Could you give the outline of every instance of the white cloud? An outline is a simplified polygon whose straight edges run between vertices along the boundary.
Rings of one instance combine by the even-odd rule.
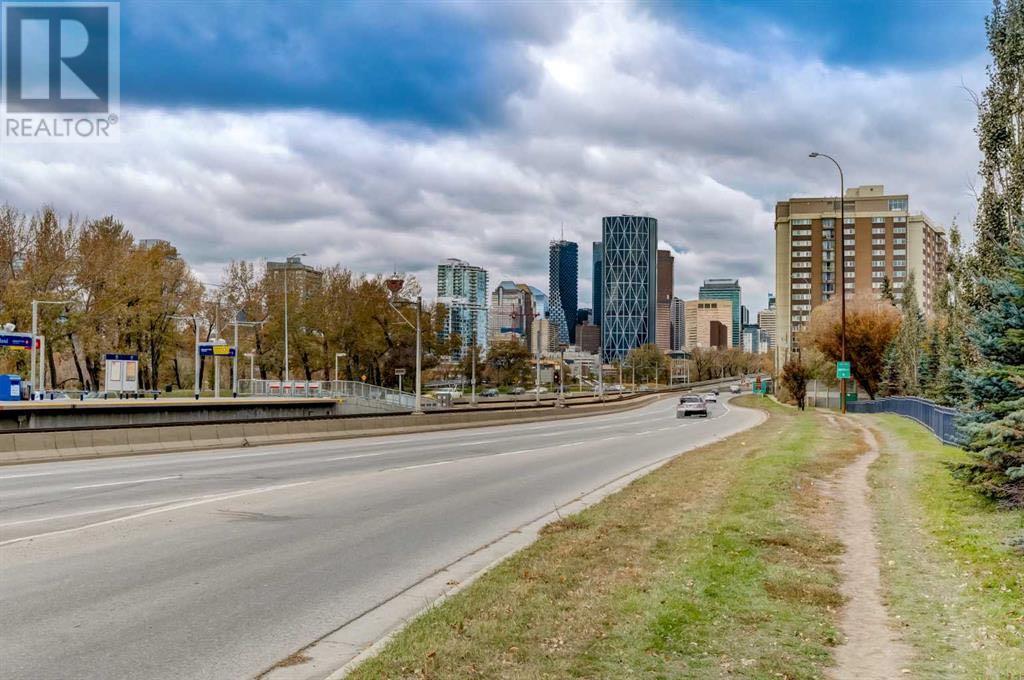
[[[510,97],[505,127],[460,133],[398,128],[315,111],[230,112],[195,109],[130,109],[123,111],[122,142],[116,145],[13,145],[0,151],[0,198],[29,211],[45,203],[92,218],[113,212],[139,236],[169,238],[204,277],[213,278],[229,258],[277,258],[304,249],[312,262],[374,272],[397,268],[417,273],[432,290],[436,261],[455,256],[490,268],[493,283],[509,277],[546,288],[547,244],[564,222],[566,237],[581,241],[581,302],[589,299],[590,242],[600,239],[600,216],[637,211],[659,217],[659,237],[676,252],[677,296],[693,297],[703,277],[730,276],[742,278],[745,303],[756,313],[773,289],[773,203],[788,196],[836,192],[833,167],[805,157],[812,148],[834,154],[844,162],[848,185],[876,183],[910,193],[912,204],[945,225],[957,214],[962,225],[974,214],[967,186],[977,165],[971,104],[959,89],[961,78],[975,84],[984,74],[981,59],[941,71],[867,73],[777,53],[771,61],[730,50],[676,25],[660,24],[637,7],[609,4],[584,6],[561,41],[528,47],[525,53],[543,72],[535,88]]]

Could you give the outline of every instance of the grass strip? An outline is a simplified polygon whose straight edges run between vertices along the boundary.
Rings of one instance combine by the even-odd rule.
[[[745,397],[732,403],[767,409],[771,418],[759,427],[686,454],[585,511],[549,525],[536,543],[502,563],[463,591],[410,624],[379,655],[357,668],[351,678],[678,678],[682,677],[819,678],[831,661],[830,648],[836,643],[835,612],[841,603],[834,563],[841,546],[829,530],[821,480],[859,452],[860,440],[829,417],[812,411],[800,412],[754,397]]]
[[[879,511],[879,536],[882,559],[882,577],[891,612],[900,619],[904,636],[918,653],[911,668],[919,678],[1024,678],[1024,511],[1007,511],[967,489],[950,476],[947,464],[967,460],[959,448],[941,445],[923,426],[895,415],[864,417],[864,421],[877,431],[882,453],[872,470],[873,499]]]

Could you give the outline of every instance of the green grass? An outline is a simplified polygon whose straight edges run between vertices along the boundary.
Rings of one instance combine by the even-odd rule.
[[[921,678],[1024,678],[1024,544],[1024,511],[1006,511],[968,490],[952,478],[946,465],[967,458],[961,450],[940,444],[924,427],[898,416],[877,416],[863,419],[878,431],[882,455],[872,468],[874,500],[878,509],[883,578],[892,615],[900,617],[904,636],[917,652],[912,669]]]
[[[425,614],[396,636],[380,655],[357,668],[351,678],[820,678],[831,661],[830,648],[837,642],[836,609],[841,603],[834,561],[841,548],[821,519],[826,509],[816,480],[831,473],[858,452],[859,440],[813,411],[799,412],[749,395],[736,402],[768,409],[771,419],[757,428],[684,455],[583,512],[549,526],[536,543],[502,563],[464,591]]]

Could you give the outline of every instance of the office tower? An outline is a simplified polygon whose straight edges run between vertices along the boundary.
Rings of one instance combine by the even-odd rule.
[[[539,289],[533,286],[529,286],[529,289],[533,297],[534,313],[536,314],[536,318],[548,318],[548,297]]]
[[[702,300],[727,300],[731,302],[732,317],[730,326],[731,332],[730,346],[739,347],[741,343],[740,337],[741,331],[741,291],[738,279],[715,278],[706,280],[700,288],[698,298]]]
[[[557,338],[554,334],[552,325],[548,319],[537,318],[533,323],[530,334],[530,351],[534,354],[547,352],[553,350],[557,345]]]
[[[452,353],[452,358],[457,360],[462,358],[474,342],[486,350],[488,339],[488,309],[487,305],[488,273],[485,269],[470,264],[461,260],[452,258],[438,265],[437,284],[438,301],[446,306],[448,313],[440,336],[445,340],[455,334],[461,339],[461,347]]]
[[[656,324],[656,271],[657,219],[649,217],[628,215],[603,217],[602,224],[603,263],[602,272],[602,356],[606,362],[624,358],[629,350],[654,341]]]
[[[592,311],[590,308],[581,308],[576,311],[575,324],[578,325],[586,325],[593,324]]]
[[[593,323],[598,326],[602,325],[602,315],[603,311],[602,298],[602,293],[603,279],[602,275],[603,263],[603,247],[601,241],[595,241],[592,245],[592,295]]]
[[[910,270],[915,272],[918,301],[926,316],[932,314],[945,266],[947,247],[945,232],[922,213],[911,214],[908,194],[887,194],[881,184],[848,188],[842,202],[835,197],[793,198],[777,203],[775,223],[776,247],[776,291],[777,298],[776,363],[781,366],[795,348],[795,333],[804,328],[812,310],[834,296],[841,269],[845,270],[843,289],[848,299],[855,295],[878,295],[886,278],[898,295]],[[841,207],[845,223],[837,230]]]
[[[656,335],[655,344],[664,352],[671,351],[671,306],[673,295],[674,258],[669,250],[658,250],[656,262],[657,267],[656,276],[657,280],[656,293]]]
[[[776,329],[777,309],[773,306],[774,300],[770,297],[770,308],[759,311],[757,317],[757,324],[767,339],[770,347],[774,347],[776,343]]]
[[[321,284],[323,273],[311,266],[301,262],[301,257],[297,256],[287,257],[285,262],[268,261],[266,265],[267,275],[273,282],[273,288],[283,290],[284,286],[283,274],[287,272],[288,279],[287,284],[290,298],[295,299],[291,296],[308,296]]]
[[[550,304],[549,319],[560,344],[570,344],[574,341],[578,296],[578,247],[576,243],[563,240],[549,242],[549,284]]]
[[[501,282],[491,295],[491,304],[488,316],[489,320],[489,340],[514,338],[527,342],[529,337],[529,333],[533,320],[533,311],[532,296],[528,286],[507,280]]]
[[[776,305],[776,297],[774,293],[768,293],[768,309],[775,309]]]
[[[714,347],[724,349],[732,346],[732,324],[734,316],[731,300],[713,300],[699,299],[685,301],[685,315],[686,349],[691,350],[697,348],[710,348]],[[724,343],[721,333],[725,333]]]
[[[749,310],[745,305],[741,305],[740,309],[741,311],[740,318],[741,328],[749,324]]]
[[[576,328],[576,344],[580,351],[593,354],[598,352],[600,348],[600,327],[592,324],[578,324]]]
[[[677,297],[673,297],[671,305],[671,350],[676,351],[683,349],[685,342],[685,306],[684,301]]]

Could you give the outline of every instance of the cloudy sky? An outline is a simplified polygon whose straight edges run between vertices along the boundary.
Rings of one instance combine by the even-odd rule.
[[[848,185],[878,183],[911,196],[911,209],[969,228],[974,213],[972,191],[977,163],[973,107],[965,88],[981,89],[985,76],[984,18],[988,2],[853,2],[516,3],[168,2],[122,1],[121,142],[114,144],[18,144],[0,148],[0,198],[30,212],[45,203],[87,218],[115,214],[140,238],[166,238],[176,245],[203,279],[214,282],[229,259],[276,259],[303,250],[314,265],[339,264],[360,272],[414,271],[432,292],[437,261],[455,256],[489,268],[493,284],[507,277],[546,288],[547,241],[560,233],[581,243],[580,304],[589,302],[591,242],[600,238],[600,216],[632,212],[658,217],[661,243],[676,252],[676,295],[691,298],[705,276],[739,277],[751,311],[760,309],[773,285],[773,205],[788,196],[834,194],[838,183],[831,163],[806,158],[811,149],[829,153],[843,161]]]

